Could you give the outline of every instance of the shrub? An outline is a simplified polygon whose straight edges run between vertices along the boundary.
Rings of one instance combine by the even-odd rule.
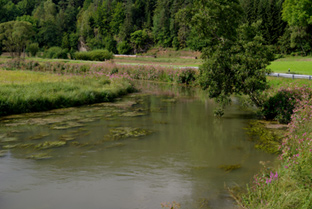
[[[191,69],[183,69],[181,73],[179,74],[178,75],[178,81],[176,82],[180,83],[189,84],[195,81],[195,74],[196,74],[195,70]]]
[[[312,97],[312,91],[310,88],[306,87],[297,87],[290,89],[291,88],[284,89],[286,88],[281,88],[276,94],[271,97],[264,103],[262,112],[266,119],[270,120],[275,119],[279,121],[281,123],[289,123],[291,120],[291,116],[295,107],[298,102],[302,100],[302,95],[309,95],[309,99],[310,98]]]
[[[98,61],[102,61],[109,60],[113,58],[113,53],[108,51],[109,50],[93,50],[95,51],[83,52],[76,52],[75,54],[75,58],[78,60],[83,60]]]
[[[66,59],[68,58],[67,53],[68,52],[67,49],[63,49],[60,47],[53,47],[49,48],[44,54],[45,59],[46,58],[59,59]]]
[[[119,54],[130,54],[132,50],[131,46],[127,43],[128,42],[123,41],[119,43],[118,42],[117,49]]]
[[[32,43],[28,45],[26,49],[26,51],[30,53],[30,55],[34,57],[38,53],[39,49],[39,44],[37,43]]]

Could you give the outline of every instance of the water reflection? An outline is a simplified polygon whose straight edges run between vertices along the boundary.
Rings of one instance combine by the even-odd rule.
[[[259,161],[271,160],[271,156],[254,149],[252,144],[246,140],[246,135],[243,129],[250,116],[233,107],[226,112],[226,117],[219,119],[213,117],[214,102],[206,97],[204,93],[196,89],[164,84],[149,83],[137,83],[143,92],[131,95],[113,104],[99,104],[86,107],[74,108],[2,118],[0,123],[1,147],[16,145],[16,148],[9,149],[8,154],[0,159],[0,208],[8,209],[19,208],[75,208],[146,209],[162,207],[159,203],[177,201],[184,208],[234,208],[233,202],[224,189],[224,185],[245,184],[259,168]],[[137,137],[131,133],[122,132],[123,136],[107,140],[107,136],[118,127],[140,128],[154,132],[145,136]],[[61,147],[41,150],[36,149],[36,144],[66,139],[66,145]],[[218,168],[222,164],[241,164],[243,168],[227,173]],[[26,157],[42,152],[46,153],[53,158],[45,160],[31,160]],[[17,138],[15,142],[5,142],[9,137]]]

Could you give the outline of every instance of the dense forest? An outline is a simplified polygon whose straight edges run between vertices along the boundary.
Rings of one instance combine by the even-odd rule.
[[[195,18],[197,14],[205,15],[200,5],[207,4],[200,0],[0,0],[0,23],[15,21],[29,22],[32,26],[33,34],[27,44],[36,44],[43,50],[56,46],[72,51],[84,49],[92,50],[97,49],[106,49],[114,53],[126,54],[133,53],[142,53],[154,46],[165,47],[172,47],[176,49],[182,49],[187,48],[191,50],[201,51],[204,47],[209,47],[212,41],[210,36],[206,37],[201,35],[198,31],[198,26]],[[275,53],[289,54],[291,53],[305,55],[311,53],[312,39],[312,11],[311,1],[307,0],[217,0],[220,5],[235,1],[240,7],[240,12],[235,18],[239,19],[239,24],[249,24],[258,23],[258,29],[265,41],[264,43],[271,46]],[[1,50],[6,50],[2,41]],[[224,20],[229,19],[224,12]],[[224,23],[218,27],[228,27]]]

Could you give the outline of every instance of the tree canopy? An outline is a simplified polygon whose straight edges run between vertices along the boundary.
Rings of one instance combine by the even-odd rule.
[[[24,51],[31,38],[34,34],[32,26],[30,23],[22,21],[12,21],[8,22],[2,23],[0,25],[0,39],[2,42],[3,47],[4,45],[4,49],[11,53],[12,58],[13,57],[15,56],[20,57],[22,52]]]
[[[311,52],[311,0],[202,0],[75,0],[0,0],[0,23],[18,20],[29,22],[33,25],[35,35],[30,41],[38,43],[40,48],[48,48],[54,46],[64,47],[70,50],[76,51],[82,46],[91,49],[105,48],[116,53],[122,45],[125,49],[130,46],[130,50],[120,50],[129,53],[142,53],[152,46],[171,47],[178,49],[185,48],[201,51],[224,38],[231,40],[230,36],[235,37],[236,28],[240,25],[246,23],[250,25],[261,20],[258,30],[261,32],[265,44],[273,46],[277,53],[303,52],[307,54]],[[140,45],[140,51],[131,39],[131,34],[139,34],[141,30],[149,34],[150,41],[145,42],[145,46]],[[204,26],[207,22],[209,27]]]

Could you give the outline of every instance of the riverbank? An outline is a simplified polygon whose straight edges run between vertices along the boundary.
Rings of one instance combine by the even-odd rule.
[[[274,106],[279,112],[284,111],[284,115],[289,115],[290,121],[287,126],[287,130],[282,139],[278,151],[276,166],[270,166],[264,165],[262,171],[255,175],[251,183],[240,191],[231,190],[239,205],[243,208],[312,208],[312,138],[311,122],[312,116],[312,91],[309,81],[285,79],[270,79],[271,87],[270,93],[272,98],[276,97],[276,102]],[[279,99],[276,95],[280,95]]]
[[[242,208],[312,208],[312,166],[311,162],[312,156],[312,132],[311,128],[312,110],[312,104],[311,100],[303,100],[298,103],[292,117],[292,121],[288,125],[288,130],[282,142],[280,149],[282,153],[277,157],[280,165],[276,168],[272,167],[264,167],[263,171],[254,176],[253,182],[247,186],[247,190],[235,196]]]
[[[53,109],[78,106],[102,102],[112,102],[115,98],[134,91],[133,86],[127,76],[117,76],[113,77],[88,75],[61,75],[38,72],[22,71],[14,71],[0,70],[0,116],[32,112],[45,111]]]

